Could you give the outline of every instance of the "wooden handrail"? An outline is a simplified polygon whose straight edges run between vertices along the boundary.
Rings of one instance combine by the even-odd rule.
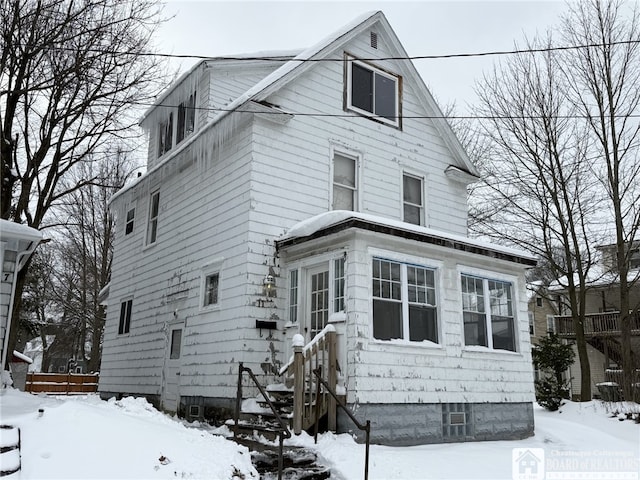
[[[294,354],[291,360],[280,370],[281,374],[287,373],[293,376],[294,392],[293,431],[297,436],[304,429],[310,428],[323,414],[328,413],[328,426],[329,430],[335,431],[337,425],[335,400],[324,392],[315,392],[313,386],[317,384],[313,370],[323,365],[326,373],[326,381],[334,390],[337,383],[337,357],[336,332],[333,325],[328,325],[320,332],[305,346],[303,336],[298,334],[293,336],[293,346]]]

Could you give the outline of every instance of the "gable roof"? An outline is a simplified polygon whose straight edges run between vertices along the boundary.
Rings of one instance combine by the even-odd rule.
[[[285,63],[230,103],[202,127],[175,148],[165,154],[164,158],[143,176],[144,177],[160,169],[217,124],[244,105],[250,102],[263,102],[267,97],[280,89],[312,67],[316,61],[325,58],[339,49],[350,40],[375,25],[381,28],[400,58],[409,58],[406,52],[382,11],[373,11],[359,16],[319,42],[303,51]],[[479,172],[470,160],[465,150],[441,111],[412,62],[408,60],[402,62],[402,68],[415,85],[418,98],[425,109],[434,112],[433,124],[458,162],[457,168],[468,175],[467,180],[480,176]],[[110,202],[139,182],[134,182],[114,194]],[[190,72],[196,71],[207,59],[192,68]],[[166,98],[172,90],[164,93],[160,98]],[[218,57],[219,60],[230,59],[235,57]],[[182,75],[179,83],[185,80],[186,75]],[[144,117],[149,116],[149,110]]]

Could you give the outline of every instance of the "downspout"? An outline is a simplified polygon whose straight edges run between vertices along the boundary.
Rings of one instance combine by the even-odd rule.
[[[17,254],[16,259],[16,267],[14,273],[14,277],[12,282],[11,293],[8,312],[7,313],[7,326],[5,331],[5,335],[0,368],[4,369],[6,362],[12,319],[13,307],[15,299],[15,293],[17,282],[17,277],[19,272],[23,267],[26,262],[22,263],[24,257],[28,258],[33,253],[40,242],[40,240],[31,242],[26,250]]]

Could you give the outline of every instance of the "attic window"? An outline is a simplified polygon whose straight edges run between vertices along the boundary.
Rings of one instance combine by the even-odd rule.
[[[378,37],[377,33],[372,31],[371,33],[370,31],[370,44],[372,48],[377,49],[378,47]]]
[[[346,104],[345,109],[354,111],[386,124],[401,127],[400,110],[400,89],[401,77],[394,75],[363,62],[347,58]]]

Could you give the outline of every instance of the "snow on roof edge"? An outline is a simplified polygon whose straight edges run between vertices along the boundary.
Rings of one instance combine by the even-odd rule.
[[[410,231],[417,233],[459,242],[474,246],[531,260],[538,260],[535,256],[526,251],[499,245],[484,241],[427,227],[420,226],[384,217],[359,212],[339,210],[324,212],[295,224],[276,240],[280,242],[309,236],[320,230],[352,218],[366,221],[372,223]]]
[[[43,232],[26,225],[16,223],[8,220],[0,219],[0,237],[16,237],[37,240],[43,240]]]

